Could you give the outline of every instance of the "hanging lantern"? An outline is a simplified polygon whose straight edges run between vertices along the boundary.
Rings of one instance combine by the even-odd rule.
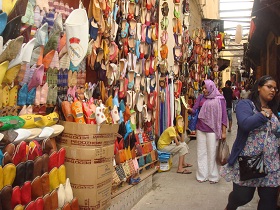
[[[237,44],[241,44],[240,43],[242,40],[242,26],[241,25],[237,25],[236,28],[235,41]]]

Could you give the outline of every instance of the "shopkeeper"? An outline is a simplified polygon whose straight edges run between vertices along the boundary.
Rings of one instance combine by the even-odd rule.
[[[173,154],[173,155],[179,153],[179,161],[178,166],[177,173],[186,174],[191,174],[192,172],[184,168],[193,166],[190,164],[186,164],[185,161],[185,156],[188,152],[188,147],[183,138],[181,138],[179,134],[182,134],[184,129],[184,123],[183,118],[180,114],[176,117],[176,121],[175,126],[173,126],[169,127],[164,130],[159,139],[157,145],[158,149],[162,152],[169,152]]]

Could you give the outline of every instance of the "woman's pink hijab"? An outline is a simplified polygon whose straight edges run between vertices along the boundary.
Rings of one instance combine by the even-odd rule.
[[[205,86],[208,91],[209,94],[203,96],[207,99],[202,106],[200,110],[198,118],[204,123],[211,128],[216,135],[217,139],[221,139],[222,129],[222,113],[221,100],[225,100],[223,95],[220,93],[215,84],[212,80],[206,79],[208,80],[204,80]]]

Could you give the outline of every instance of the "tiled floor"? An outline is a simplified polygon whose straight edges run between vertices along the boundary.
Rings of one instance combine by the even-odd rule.
[[[228,194],[231,192],[232,186],[232,182],[226,182],[222,177],[219,183],[215,184],[209,184],[209,182],[202,183],[198,183],[195,178],[196,164],[196,140],[194,140],[189,142],[190,152],[186,158],[187,162],[195,165],[191,168],[189,168],[193,173],[189,175],[177,174],[176,172],[178,160],[178,156],[173,157],[173,166],[170,172],[156,173],[153,178],[153,189],[143,197],[132,209],[135,210],[144,210],[155,209],[168,210],[172,209],[177,210],[224,210],[227,203]],[[256,210],[257,208],[258,196],[256,191],[252,201],[245,206],[237,208],[239,210]],[[234,115],[232,132],[228,133],[227,140],[230,146],[230,149],[235,139],[237,129],[235,115]]]

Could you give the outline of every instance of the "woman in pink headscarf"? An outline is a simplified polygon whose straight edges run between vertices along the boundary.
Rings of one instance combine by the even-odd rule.
[[[218,167],[216,161],[216,152],[217,140],[221,139],[225,140],[226,138],[227,115],[226,108],[226,102],[223,96],[219,91],[213,81],[207,79],[202,82],[202,90],[203,94],[198,97],[192,109],[189,109],[189,112],[195,113],[196,109],[200,109],[200,110],[196,127],[197,147],[197,160],[198,166],[196,174],[197,181],[200,183],[208,181],[212,184],[219,182],[219,174]]]

